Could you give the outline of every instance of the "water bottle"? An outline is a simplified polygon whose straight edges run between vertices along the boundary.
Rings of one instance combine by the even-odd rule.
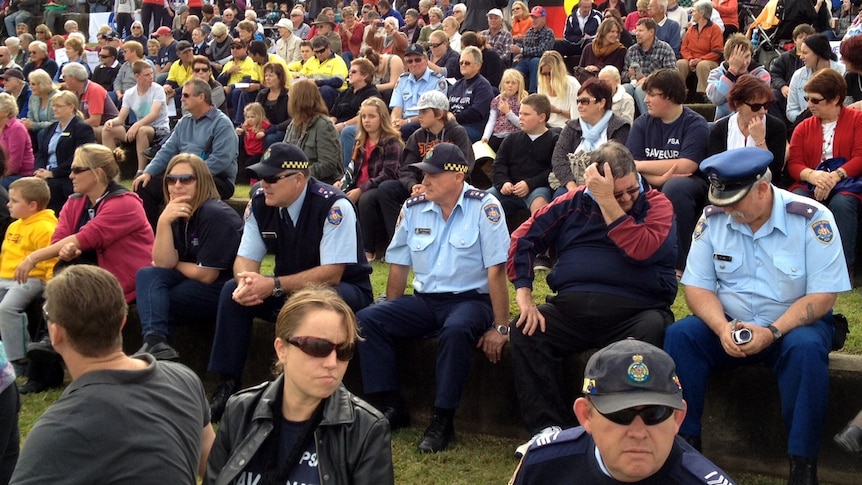
[[[757,49],[759,42],[759,33],[757,29],[755,29],[752,34],[751,41],[752,49],[755,50]]]
[[[355,164],[353,160],[351,160],[345,170],[342,178],[341,179],[341,190],[344,192],[351,190],[355,181],[354,176]]]

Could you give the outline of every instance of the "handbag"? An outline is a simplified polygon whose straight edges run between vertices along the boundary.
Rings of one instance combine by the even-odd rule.
[[[597,74],[590,71],[585,68],[580,66],[576,66],[573,70],[573,76],[577,79],[579,83],[583,85],[586,81],[592,78],[597,77]]]
[[[849,177],[849,176],[837,182],[833,190],[834,193],[846,192],[858,194],[862,193],[862,177]],[[814,170],[829,172],[835,171],[846,163],[847,159],[843,157],[836,157],[822,161]],[[814,186],[806,182],[806,186],[810,191],[814,191]]]

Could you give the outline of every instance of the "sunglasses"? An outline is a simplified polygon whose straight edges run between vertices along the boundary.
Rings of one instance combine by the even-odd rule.
[[[461,61],[458,63],[462,66],[471,66],[473,63],[470,61]]]
[[[577,98],[577,101],[576,99],[578,105],[588,105],[597,101],[597,98],[591,97],[584,97],[582,98]]]
[[[745,102],[743,103],[750,107],[752,111],[756,112],[762,110],[760,109],[764,109],[769,110],[772,104],[771,100],[770,102],[760,103],[751,103]],[[814,103],[818,105],[819,101]]]
[[[824,98],[815,98],[807,96],[803,96],[805,97],[803,98],[806,102],[810,102],[815,105],[818,105],[826,99]]]
[[[407,64],[412,64],[421,62],[424,59],[421,57],[407,57],[409,58],[405,58],[404,62]]]
[[[259,179],[271,185],[278,183],[280,180],[291,177],[301,172],[293,172],[288,174],[277,175],[262,177]]]
[[[99,54],[98,58],[105,59],[110,57],[112,56]]]
[[[357,70],[356,70],[351,70],[350,69],[349,74],[356,74],[361,72]]]
[[[177,174],[175,175],[167,175],[165,178],[168,184],[174,184],[179,181],[182,185],[187,185],[192,183],[196,181],[196,176],[192,174]]]
[[[645,406],[640,409],[630,408],[625,409],[612,413],[605,414],[600,412],[607,419],[617,424],[624,425],[630,425],[637,416],[640,416],[646,426],[651,426],[659,424],[665,421],[672,416],[674,409],[668,406],[656,405]]]
[[[199,73],[210,72],[210,68],[206,67],[208,68],[196,68],[193,70],[195,73]]]
[[[442,43],[430,44],[428,45],[432,48],[436,48],[439,47],[444,44],[441,42]]]
[[[80,174],[91,170],[91,168],[87,167],[71,167],[71,172],[74,174]]]
[[[186,93],[182,93],[182,98],[190,98],[194,94]]]
[[[351,360],[354,354],[354,344],[336,344],[325,339],[319,338],[302,336],[304,337],[295,337],[288,339],[288,343],[297,347],[308,355],[317,358],[326,358],[335,350],[337,360],[345,362]]]
[[[326,49],[325,48],[323,49],[314,50],[312,51],[316,54],[320,54],[324,53]]]
[[[622,198],[626,193],[631,199],[637,198],[640,192],[640,186],[636,187],[633,187],[622,192],[614,192],[614,197],[618,200]]]

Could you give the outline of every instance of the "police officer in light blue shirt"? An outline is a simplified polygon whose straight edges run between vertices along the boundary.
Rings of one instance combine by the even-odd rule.
[[[447,95],[448,84],[444,76],[431,70],[428,66],[428,60],[425,49],[421,44],[412,44],[408,48],[404,57],[406,72],[401,75],[393,91],[389,105],[394,125],[401,130],[402,140],[407,140],[411,134],[419,128],[418,116],[419,110],[415,107],[419,105],[419,99],[422,94],[431,90],[437,90]]]
[[[390,269],[387,286],[387,301],[367,308],[357,313],[364,341],[358,344],[364,390],[384,413],[393,429],[409,425],[409,415],[398,390],[398,363],[393,341],[437,334],[436,395],[431,422],[418,446],[421,452],[432,453],[444,450],[454,435],[452,422],[469,372],[473,349],[479,345],[491,362],[498,362],[508,334],[508,293],[504,265],[507,255],[509,240],[505,216],[496,198],[465,183],[468,164],[461,150],[452,143],[440,143],[428,152],[422,162],[413,165],[424,173],[425,194],[409,199],[404,205],[386,256]],[[411,266],[414,272],[414,296],[403,295]]]
[[[706,159],[700,166],[710,180],[709,199],[711,204],[697,223],[682,282],[692,315],[668,327],[663,348],[675,359],[689,410],[679,432],[699,447],[707,377],[714,371],[763,361],[777,372],[783,420],[789,426],[790,485],[817,484],[816,463],[827,410],[829,387],[828,357],[834,333],[832,310],[838,293],[851,288],[840,238],[832,213],[820,203],[773,186],[768,166],[773,157],[768,150],[750,147],[728,151]]]

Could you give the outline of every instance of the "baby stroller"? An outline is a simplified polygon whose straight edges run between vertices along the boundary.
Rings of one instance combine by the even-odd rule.
[[[752,42],[754,48],[753,59],[768,69],[773,61],[781,54],[780,48],[782,31],[781,27],[787,23],[783,21],[785,13],[785,0],[770,0],[764,5],[761,0],[751,0],[747,3],[740,3],[740,25],[746,26],[746,35]],[[793,24],[790,28],[792,33]]]

